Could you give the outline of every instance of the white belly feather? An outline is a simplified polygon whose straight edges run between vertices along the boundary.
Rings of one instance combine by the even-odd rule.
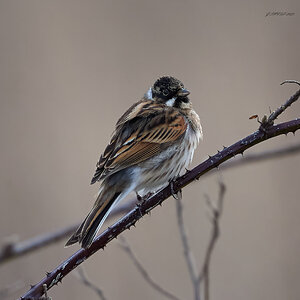
[[[143,163],[142,167],[140,167],[140,174],[137,185],[135,190],[141,195],[147,194],[149,191],[154,192],[159,190],[168,184],[170,180],[171,180],[181,175],[183,175],[186,169],[191,162],[193,157],[194,152],[199,142],[202,137],[201,131],[197,132],[193,131],[189,125],[188,128],[183,139],[180,144],[174,145],[163,151],[161,154],[154,157]]]

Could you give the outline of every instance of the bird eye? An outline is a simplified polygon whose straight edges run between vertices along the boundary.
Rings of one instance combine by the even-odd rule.
[[[163,95],[166,96],[168,95],[168,90],[166,89],[163,90]]]

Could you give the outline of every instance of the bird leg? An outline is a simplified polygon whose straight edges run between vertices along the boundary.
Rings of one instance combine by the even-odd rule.
[[[182,199],[182,190],[180,189],[176,192],[175,193],[174,187],[174,183],[175,179],[169,181],[170,183],[170,185],[171,193],[174,199],[177,200]]]
[[[142,196],[139,195],[137,191],[136,193],[137,199],[138,200],[137,205],[138,208],[141,216],[142,217],[141,207],[145,202],[147,199],[151,197],[154,193],[152,192],[148,192],[146,195]]]

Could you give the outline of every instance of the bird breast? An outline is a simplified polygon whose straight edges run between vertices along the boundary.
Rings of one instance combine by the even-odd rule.
[[[149,192],[155,192],[166,186],[170,181],[181,175],[185,172],[187,167],[191,162],[193,157],[194,151],[198,144],[201,137],[200,131],[195,132],[189,125],[183,138],[175,144],[169,147],[157,155],[139,165],[140,171],[140,175],[136,189],[137,192],[141,195],[147,194]]]

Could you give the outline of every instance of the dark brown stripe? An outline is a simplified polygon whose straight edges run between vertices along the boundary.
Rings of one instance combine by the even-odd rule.
[[[167,137],[170,133],[172,130],[172,128],[171,128],[167,130],[165,130],[165,132],[161,138],[162,140],[167,138]]]
[[[159,138],[157,137],[163,133],[161,132],[165,129],[163,128],[162,128],[159,130],[158,131],[155,135],[154,137],[153,135],[153,139]]]

